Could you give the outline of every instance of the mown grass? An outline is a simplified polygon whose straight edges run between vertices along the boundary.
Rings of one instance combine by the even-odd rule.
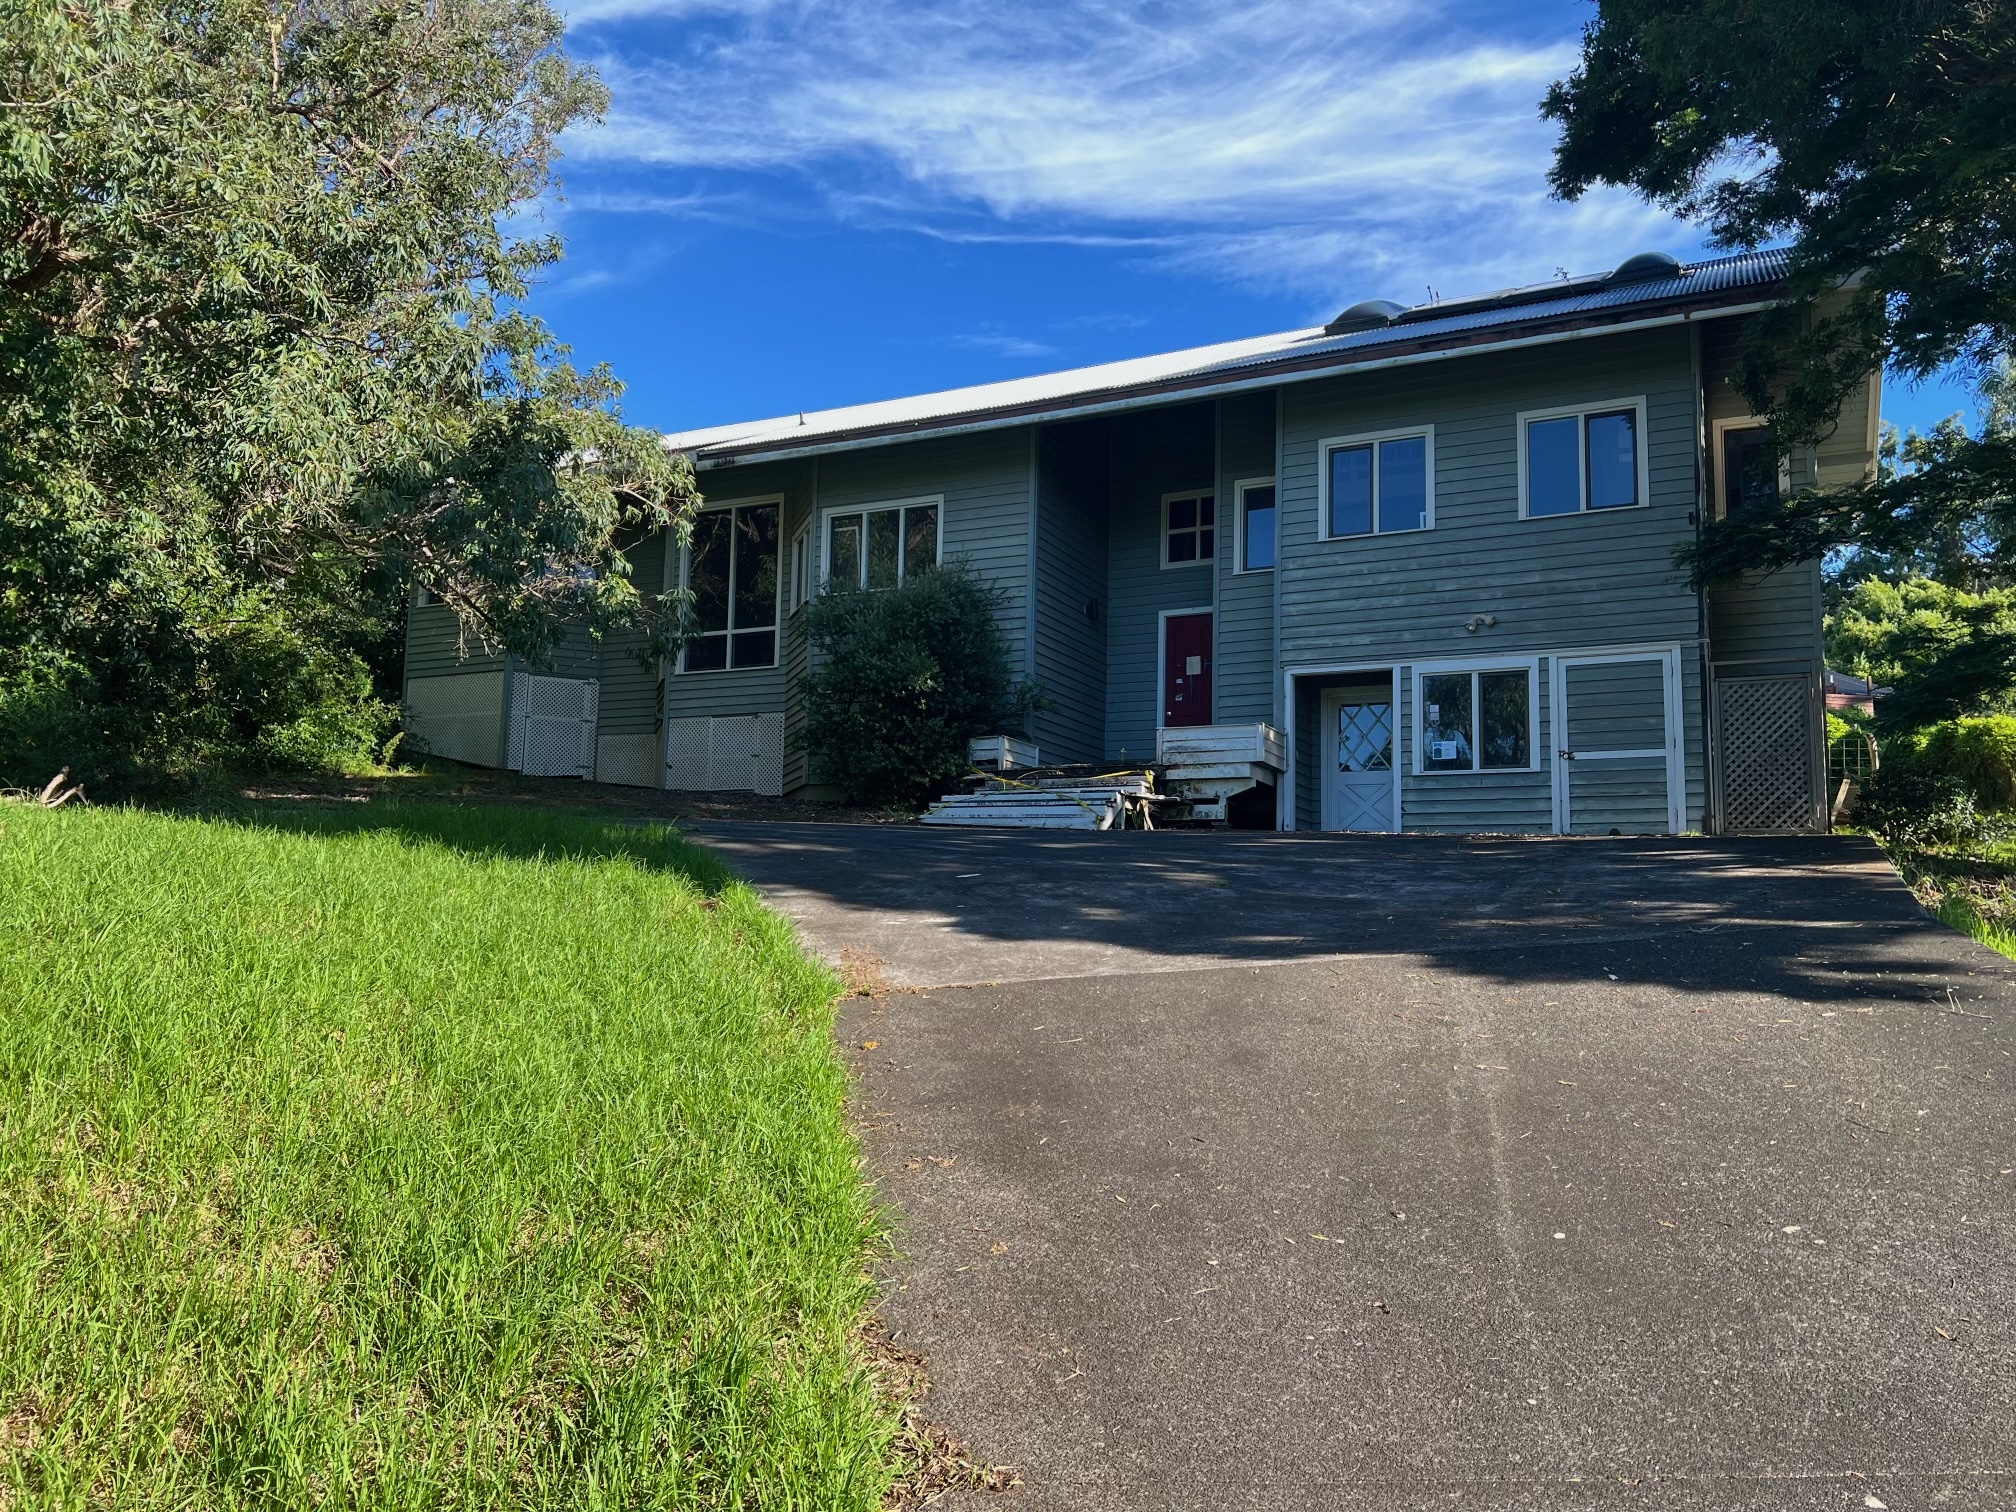
[[[0,811],[0,1504],[64,1507],[875,1507],[887,1489],[896,1416],[863,1363],[858,1340],[877,1223],[842,1116],[843,1076],[828,1035],[835,983],[746,889],[672,834],[559,813],[383,803],[262,808],[200,819],[129,810]]]

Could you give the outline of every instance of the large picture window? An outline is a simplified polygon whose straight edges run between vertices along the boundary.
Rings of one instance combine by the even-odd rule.
[[[1519,417],[1522,514],[1531,519],[1637,506],[1646,503],[1642,401],[1635,401],[1578,410],[1527,413]]]
[[[826,532],[826,580],[831,586],[876,589],[892,588],[909,575],[936,567],[939,558],[940,504],[936,499],[877,506],[827,515]]]
[[[1324,539],[1425,530],[1433,526],[1433,431],[1424,430],[1328,440],[1320,444],[1321,464],[1319,482]]]
[[[681,666],[682,673],[772,667],[777,661],[780,505],[774,501],[703,510],[694,521],[686,575],[696,633],[686,643]]]
[[[1514,668],[1420,672],[1416,684],[1418,770],[1422,773],[1533,769],[1534,668],[1523,666]]]

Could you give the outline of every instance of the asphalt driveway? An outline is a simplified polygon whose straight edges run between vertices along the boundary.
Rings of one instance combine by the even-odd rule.
[[[2016,1496],[2016,970],[1925,917],[1874,850],[1859,842],[1526,841],[1239,835],[1068,836],[785,825],[707,825],[699,832],[792,913],[814,945],[905,990],[855,1001],[845,1020],[872,1159],[902,1224],[885,1317],[931,1364],[931,1413],[1026,1479],[1004,1504],[1034,1508],[2006,1508]]]

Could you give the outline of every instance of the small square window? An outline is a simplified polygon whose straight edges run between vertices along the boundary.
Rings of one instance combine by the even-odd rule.
[[[1163,563],[1167,566],[1193,565],[1212,561],[1215,555],[1215,497],[1208,493],[1165,496],[1164,504]]]

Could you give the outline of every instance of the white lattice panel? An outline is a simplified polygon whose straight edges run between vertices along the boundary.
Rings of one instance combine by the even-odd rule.
[[[507,767],[530,775],[588,777],[594,769],[594,731],[600,686],[593,680],[515,673],[512,680],[512,700]]]
[[[676,790],[703,791],[710,787],[709,752],[709,719],[704,717],[672,718],[666,721],[665,756],[665,787]]]
[[[781,713],[758,716],[758,746],[754,764],[754,790],[761,795],[780,796],[782,792],[784,743],[784,717]]]
[[[416,749],[451,759],[493,767],[501,763],[504,673],[497,671],[410,678],[406,691],[405,727]]]
[[[665,784],[668,788],[693,791],[750,791],[773,796],[782,794],[783,717],[780,713],[754,716],[692,717],[666,721]]]
[[[1816,826],[1820,805],[1815,792],[1813,702],[1810,680],[1803,676],[1717,679],[1717,691],[1723,826],[1729,832],[1810,830]]]
[[[597,781],[612,784],[655,787],[660,785],[662,773],[659,752],[659,736],[651,733],[624,735],[603,735],[598,739],[595,775]]]

